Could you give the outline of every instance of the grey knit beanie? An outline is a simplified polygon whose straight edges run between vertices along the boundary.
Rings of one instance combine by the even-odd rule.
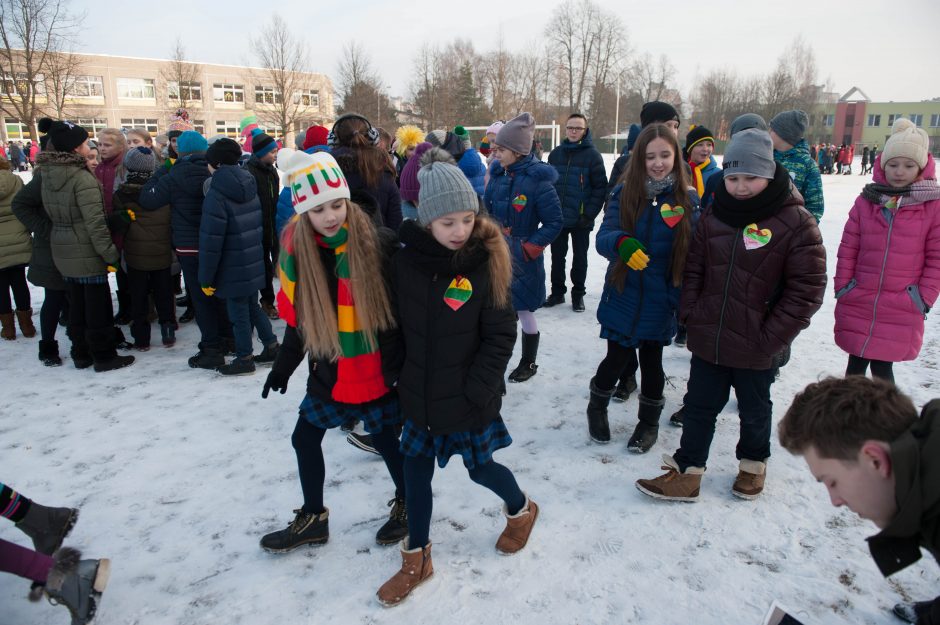
[[[770,121],[770,129],[774,131],[777,135],[787,143],[791,145],[796,145],[799,141],[803,139],[808,122],[808,116],[803,110],[790,110],[782,112],[775,116]]]
[[[730,136],[733,136],[737,133],[744,130],[754,128],[768,132],[768,126],[765,120],[760,115],[753,113],[745,113],[735,118],[730,125]]]
[[[422,226],[427,226],[435,219],[454,212],[469,211],[479,214],[479,199],[471,184],[461,170],[455,165],[452,157],[445,151],[439,148],[432,148],[421,156],[421,167],[416,176],[420,184],[417,221]]]
[[[447,131],[439,129],[430,131],[425,137],[425,142],[431,143],[435,147],[442,147],[447,139]]]
[[[529,112],[524,112],[507,122],[498,132],[495,141],[497,145],[522,155],[528,155],[531,151],[535,129],[535,119]]]
[[[124,167],[129,172],[144,172],[150,174],[155,170],[155,165],[156,159],[152,150],[146,147],[138,146],[127,151],[123,160]]]
[[[736,175],[749,175],[773,180],[776,170],[776,164],[773,158],[773,145],[769,133],[758,129],[746,129],[735,134],[725,149],[723,160],[723,176]]]

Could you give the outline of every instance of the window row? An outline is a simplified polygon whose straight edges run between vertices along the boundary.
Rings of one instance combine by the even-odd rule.
[[[918,127],[923,127],[923,114],[915,114],[906,115],[902,114],[889,114],[887,126],[891,128],[897,119],[904,117],[910,120]],[[876,127],[881,126],[881,119],[882,115],[878,114],[868,114],[867,127]],[[935,128],[940,127],[940,114],[931,114],[930,121],[930,127]]]

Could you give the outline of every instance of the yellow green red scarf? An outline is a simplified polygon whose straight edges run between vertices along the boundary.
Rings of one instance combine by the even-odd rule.
[[[692,171],[693,183],[700,199],[703,197],[704,191],[704,181],[702,171],[711,161],[710,157],[709,159],[702,163],[697,165],[691,160],[688,161]]]

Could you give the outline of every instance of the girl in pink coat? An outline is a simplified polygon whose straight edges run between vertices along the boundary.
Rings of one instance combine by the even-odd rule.
[[[865,186],[850,212],[839,249],[834,283],[837,301],[835,311],[835,342],[849,354],[846,375],[865,375],[870,364],[873,376],[894,382],[892,363],[916,359],[922,346],[925,318],[940,293],[940,190],[935,177],[935,164],[928,151],[929,140],[925,131],[903,118],[897,121],[874,169],[874,182]]]

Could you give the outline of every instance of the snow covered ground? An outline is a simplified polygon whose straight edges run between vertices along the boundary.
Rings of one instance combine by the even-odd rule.
[[[729,491],[737,469],[733,451],[738,429],[733,401],[721,416],[699,503],[673,504],[652,501],[635,490],[634,479],[659,475],[659,454],[676,450],[681,431],[664,424],[655,450],[643,457],[626,452],[626,441],[635,422],[636,400],[610,406],[614,441],[603,447],[588,441],[585,414],[588,381],[605,351],[594,316],[606,262],[591,253],[586,315],[564,306],[538,312],[542,336],[539,374],[528,383],[510,386],[503,413],[516,443],[495,456],[515,471],[521,485],[543,508],[529,546],[517,556],[501,557],[493,548],[503,524],[498,498],[470,481],[458,458],[436,476],[432,532],[435,576],[400,607],[384,610],[373,597],[376,590],[400,565],[398,549],[374,545],[374,533],[384,520],[393,488],[379,459],[348,446],[340,432],[329,432],[324,442],[328,470],[325,500],[331,511],[332,538],[327,545],[275,557],[257,547],[260,535],[285,526],[302,500],[290,438],[305,385],[305,369],[298,369],[285,396],[259,397],[266,372],[233,379],[186,367],[199,336],[193,323],[181,327],[176,347],[139,354],[133,367],[106,374],[42,366],[37,359],[37,339],[3,342],[0,382],[0,479],[45,504],[81,506],[82,515],[68,542],[91,556],[113,558],[113,574],[96,622],[113,625],[332,623],[759,623],[774,598],[810,624],[889,623],[894,602],[935,596],[940,572],[930,556],[886,582],[869,556],[864,538],[876,531],[849,511],[831,508],[824,488],[813,480],[802,461],[774,445],[765,494],[755,502],[738,501]],[[782,415],[794,393],[819,376],[842,374],[847,356],[833,344],[831,289],[823,307],[793,346],[793,358],[773,388],[776,418]],[[937,396],[939,348],[937,318],[931,315],[920,359],[896,366],[897,380],[919,406]],[[7,625],[67,623],[64,608],[26,602],[27,581],[5,575],[0,578],[0,622]],[[822,223],[831,276],[846,214],[867,176],[824,176],[827,211]],[[665,421],[680,404],[688,374],[689,352],[672,346],[664,352],[667,376]],[[1,522],[0,537],[27,545],[29,540],[9,523]],[[42,292],[34,288],[34,308],[38,313]],[[66,354],[68,342],[60,328],[59,339]]]

